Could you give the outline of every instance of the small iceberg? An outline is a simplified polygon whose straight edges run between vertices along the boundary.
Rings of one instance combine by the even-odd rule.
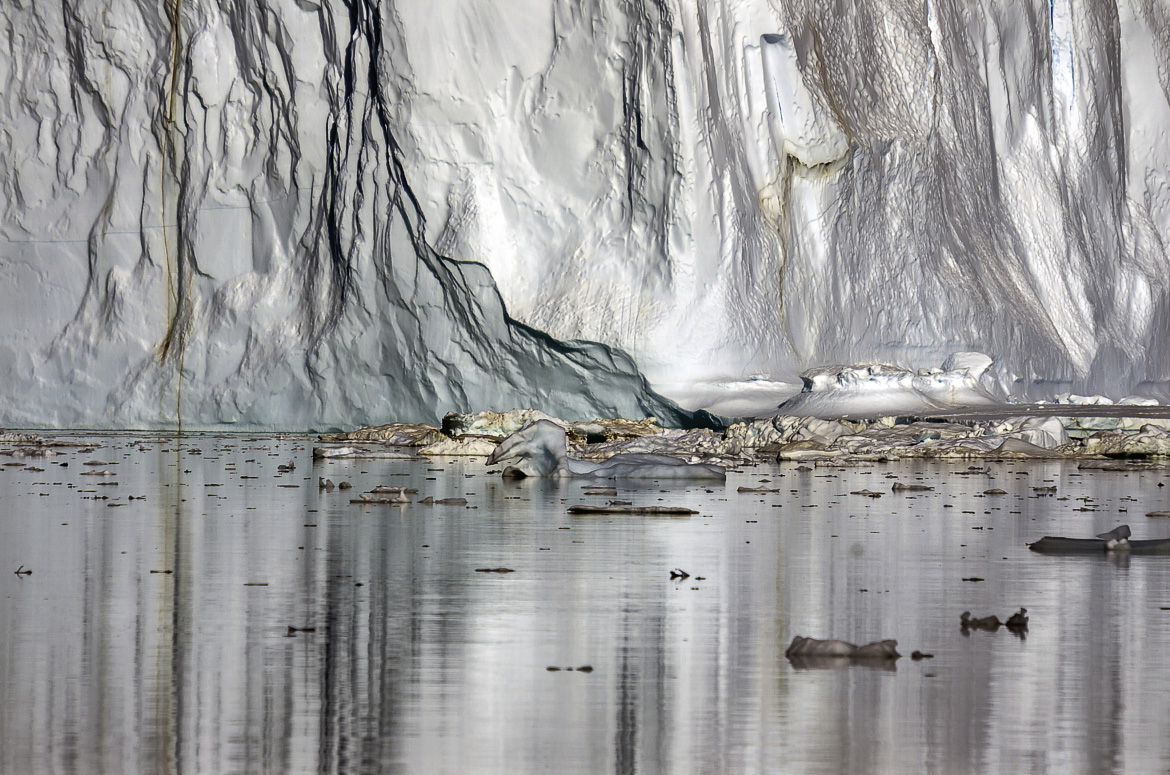
[[[941,368],[917,371],[880,363],[820,367],[802,373],[803,390],[777,408],[785,414],[811,416],[823,418],[862,417],[917,413],[947,409],[998,405],[1003,402],[995,379],[991,374],[992,359],[981,353],[966,352],[952,354]]]
[[[591,461],[569,458],[567,451],[566,431],[554,422],[542,419],[531,423],[503,440],[487,460],[488,465],[504,464],[503,475],[511,477],[567,477],[725,480],[725,468],[716,465],[700,463],[691,464],[670,456],[651,454],[616,454],[604,461]]]

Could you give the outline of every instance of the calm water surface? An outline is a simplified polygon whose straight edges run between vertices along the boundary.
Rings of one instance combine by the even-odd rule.
[[[1069,462],[989,463],[984,473],[965,463],[894,463],[848,469],[766,465],[731,474],[725,487],[618,484],[619,498],[640,504],[689,506],[701,512],[693,517],[570,516],[566,506],[610,499],[586,494],[581,482],[502,480],[477,460],[312,462],[310,440],[288,436],[86,436],[94,444],[45,459],[1,457],[0,496],[0,773],[249,772],[585,773],[1166,772],[1170,765],[1170,558],[1042,557],[1025,546],[1044,534],[1088,536],[1128,521],[1136,538],[1170,536],[1170,520],[1144,516],[1170,507],[1168,474],[1079,471]],[[783,654],[796,634],[857,642],[896,637],[903,655],[918,649],[935,657],[880,668],[796,669]],[[350,497],[379,485],[404,485],[436,497],[467,497],[469,506],[353,506]],[[1006,631],[961,633],[960,612],[1006,617],[1023,605],[1032,619],[1026,639]],[[891,493],[891,478],[936,487],[925,493]],[[318,491],[317,476],[353,482],[354,490]],[[762,484],[778,493],[738,494],[735,488]],[[1031,488],[1053,485],[1057,495],[1039,498]],[[863,488],[884,493],[877,499],[849,493]],[[692,577],[671,581],[675,567]]]

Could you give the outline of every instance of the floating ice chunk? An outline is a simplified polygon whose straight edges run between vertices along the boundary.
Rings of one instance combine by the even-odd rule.
[[[606,460],[597,462],[568,458],[565,429],[548,420],[538,420],[503,440],[488,459],[488,465],[505,464],[504,475],[543,477],[549,476],[615,478],[698,479],[725,479],[725,472],[722,467],[706,464],[690,464],[673,457],[649,454],[617,454]]]
[[[496,449],[496,443],[489,439],[470,437],[455,439],[443,439],[420,449],[419,454],[432,457],[439,456],[484,456],[489,455]]]
[[[1067,419],[1059,417],[1020,417],[1009,419],[992,425],[989,429],[993,434],[1019,439],[1039,447],[1050,449],[1069,443],[1070,439],[1065,427]]]
[[[494,436],[503,438],[517,432],[527,424],[540,420],[546,420],[567,428],[565,421],[538,410],[530,409],[513,409],[504,412],[484,411],[468,414],[449,412],[443,418],[443,432],[451,436],[458,436],[468,434]]]
[[[1170,457],[1170,433],[1158,426],[1146,424],[1138,432],[1112,431],[1101,431],[1086,439],[1084,445],[1084,454],[1100,454],[1112,457]]]
[[[850,366],[825,366],[802,373],[804,384],[802,392],[780,405],[779,409],[790,415],[808,415],[825,418],[871,416],[918,412],[951,408],[995,405],[1003,401],[991,392],[992,381],[988,376],[990,359],[978,353],[957,353],[948,359],[943,369],[918,372],[887,364],[865,364]]]
[[[401,423],[391,423],[383,425],[364,427],[354,431],[320,435],[319,439],[323,442],[381,442],[385,444],[401,446],[428,446],[445,438],[438,427],[427,424]]]

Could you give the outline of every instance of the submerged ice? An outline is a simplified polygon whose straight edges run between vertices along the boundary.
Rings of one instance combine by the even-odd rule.
[[[671,396],[742,408],[721,386],[796,384],[800,373],[834,364],[896,364],[925,398],[917,377],[957,350],[987,353],[1008,391],[1065,391],[1166,396],[1170,370],[1170,11],[1149,1],[909,4],[881,0],[600,3],[331,0],[154,3],[116,0],[109,3],[5,4],[0,21],[10,54],[0,65],[0,188],[0,424],[304,428],[437,419],[441,411],[534,406],[566,419],[653,415],[670,425],[684,418],[652,392],[639,370]]]

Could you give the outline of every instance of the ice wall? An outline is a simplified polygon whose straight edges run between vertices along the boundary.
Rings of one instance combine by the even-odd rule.
[[[534,405],[563,416],[665,413],[621,348],[658,384],[764,375],[788,379],[809,366],[879,360],[913,367],[938,365],[951,351],[987,351],[1001,372],[1121,393],[1142,380],[1170,380],[1170,261],[1170,11],[1158,0],[1113,3],[757,0],[539,2],[535,0],[116,0],[46,4],[16,0],[0,7],[0,177],[0,425],[156,425],[305,427],[433,417],[445,410]]]
[[[539,406],[574,417],[657,415],[669,424],[680,420],[677,408],[653,394],[626,354],[597,343],[560,341],[509,319],[484,265],[440,258],[424,239],[424,214],[410,185],[399,140],[408,69],[388,5],[298,2],[112,2],[3,5],[0,21],[10,58],[0,59],[3,194],[0,200],[0,321],[0,424],[77,426],[216,427],[316,428],[395,419],[434,420],[449,408]]]
[[[414,64],[410,153],[424,172],[428,235],[455,254],[473,253],[488,262],[514,314],[558,336],[585,336],[626,346],[655,383],[762,375],[790,378],[805,367],[875,361],[926,368],[961,350],[989,352],[1002,372],[1029,380],[1072,380],[1101,391],[1123,391],[1141,380],[1170,378],[1166,237],[1170,235],[1170,16],[1165,2],[942,2],[778,0],[562,4],[528,7],[447,1],[441,14],[402,13],[410,61]],[[478,67],[457,66],[468,55]]]

